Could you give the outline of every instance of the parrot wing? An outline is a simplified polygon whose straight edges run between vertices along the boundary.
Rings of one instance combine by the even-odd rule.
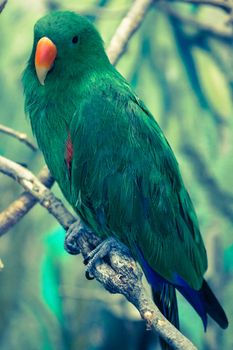
[[[71,137],[73,145],[73,153],[71,177],[72,201],[74,207],[85,222],[98,234],[103,237],[113,235],[131,248],[133,256],[140,261],[140,255],[147,261],[151,268],[168,281],[179,284],[179,279],[184,279],[193,289],[199,289],[203,281],[203,275],[207,267],[206,253],[199,229],[197,218],[191,201],[182,181],[177,162],[171,149],[160,128],[153,117],[143,104],[132,91],[125,81],[115,82],[101,81],[98,88],[88,94],[79,106],[71,124]]]

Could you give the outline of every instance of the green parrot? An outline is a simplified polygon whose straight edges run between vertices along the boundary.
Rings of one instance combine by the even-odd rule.
[[[111,249],[113,241],[122,243],[128,247],[132,255],[140,264],[152,288],[155,302],[166,317],[178,328],[179,324],[176,296],[176,289],[183,295],[201,317],[205,329],[207,325],[207,315],[211,316],[223,329],[229,325],[226,315],[203,276],[207,268],[207,256],[193,205],[183,183],[176,159],[167,141],[155,119],[127,82],[111,64],[105,52],[100,35],[91,23],[85,18],[75,13],[67,11],[51,12],[37,22],[34,29],[34,42],[32,52],[23,75],[23,81],[25,96],[25,109],[30,118],[32,128],[49,169],[60,187],[64,195],[86,225],[109,245],[105,243],[105,253]]]

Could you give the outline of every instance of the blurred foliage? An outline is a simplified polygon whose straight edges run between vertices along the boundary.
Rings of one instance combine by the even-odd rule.
[[[209,267],[207,277],[224,306],[231,322],[228,330],[223,332],[211,322],[209,329],[205,335],[200,320],[184,300],[180,298],[180,314],[182,331],[202,349],[222,349],[229,350],[233,348],[233,233],[233,121],[232,96],[233,92],[232,47],[228,44],[215,39],[210,35],[199,35],[197,29],[183,24],[156,6],[147,16],[141,28],[131,40],[127,51],[118,64],[118,69],[127,78],[150,109],[163,129],[178,159],[185,182],[195,205],[209,256]],[[120,349],[145,350],[158,348],[155,334],[146,331],[135,310],[120,296],[111,296],[94,281],[88,282],[84,276],[84,268],[80,257],[69,256],[63,249],[64,232],[58,226],[54,219],[38,205],[15,227],[1,239],[0,254],[5,266],[0,273],[1,282],[0,303],[1,312],[0,323],[0,349],[5,350],[53,350],[91,350]],[[0,123],[28,133],[32,137],[29,124],[24,115],[23,94],[20,78],[32,46],[33,26],[36,20],[48,11],[59,9],[70,9],[86,14],[94,21],[101,33],[107,46],[117,26],[132,2],[125,0],[78,1],[45,0],[11,0],[0,16],[0,107]],[[18,162],[25,163],[36,173],[44,162],[40,152],[34,153],[12,138],[0,134],[0,153]],[[206,6],[174,5],[178,12],[221,28],[228,19],[222,10]],[[1,174],[0,189],[1,196],[0,210],[4,209],[21,191],[18,185]],[[54,191],[60,196],[60,192],[56,186]]]

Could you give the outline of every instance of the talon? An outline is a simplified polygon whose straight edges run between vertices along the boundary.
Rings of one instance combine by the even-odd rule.
[[[86,257],[83,261],[83,264],[86,265],[88,264],[90,259],[88,258],[90,257]]]
[[[66,240],[64,244],[64,247],[65,249],[69,254],[76,255],[80,253],[80,250],[75,241],[72,241]]]
[[[96,268],[97,261],[98,262],[103,259],[106,258],[113,248],[119,247],[119,243],[120,244],[122,248],[122,245],[116,239],[109,237],[111,238],[108,238],[101,243],[87,255],[83,262],[85,266],[86,264],[87,266],[87,271],[93,271],[91,270]],[[90,275],[89,274],[87,278],[90,279]]]
[[[82,243],[83,236],[86,235],[87,229],[80,221],[78,221],[71,224],[66,233],[65,241],[64,246],[66,251],[70,254],[71,254],[75,255],[80,253],[80,240]]]
[[[94,279],[93,275],[92,277],[88,271],[86,271],[85,274],[86,279],[89,280],[93,280]]]

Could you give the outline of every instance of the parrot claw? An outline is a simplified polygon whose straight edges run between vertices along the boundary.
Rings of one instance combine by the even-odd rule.
[[[64,245],[67,252],[74,255],[80,253],[81,251],[84,256],[84,260],[83,262],[86,267],[86,272],[85,274],[87,279],[90,280],[94,279],[96,267],[100,260],[108,258],[108,263],[113,263],[111,260],[111,256],[114,251],[121,251],[123,254],[130,255],[127,247],[122,243],[113,237],[110,237],[101,242],[100,238],[95,237],[95,241],[93,246],[93,232],[84,224],[79,220],[70,225],[67,231]],[[92,244],[89,244],[88,241],[92,236]]]
[[[81,224],[79,220],[78,222],[75,222],[69,226],[68,230],[67,230],[64,244],[65,250],[70,254],[75,255],[80,253],[80,247],[79,243],[80,239],[84,239],[82,238],[87,234],[88,230],[88,229],[82,222]]]
[[[89,280],[93,280],[94,278],[94,277],[90,275],[88,271],[86,271],[85,274],[86,279]]]
[[[93,270],[95,269],[96,265],[100,260],[104,258],[114,249],[118,249],[122,250],[122,243],[121,243],[116,239],[112,237],[109,237],[102,242],[93,250],[92,250],[84,260],[84,263],[87,267],[86,272],[89,276],[93,276],[94,275]]]

